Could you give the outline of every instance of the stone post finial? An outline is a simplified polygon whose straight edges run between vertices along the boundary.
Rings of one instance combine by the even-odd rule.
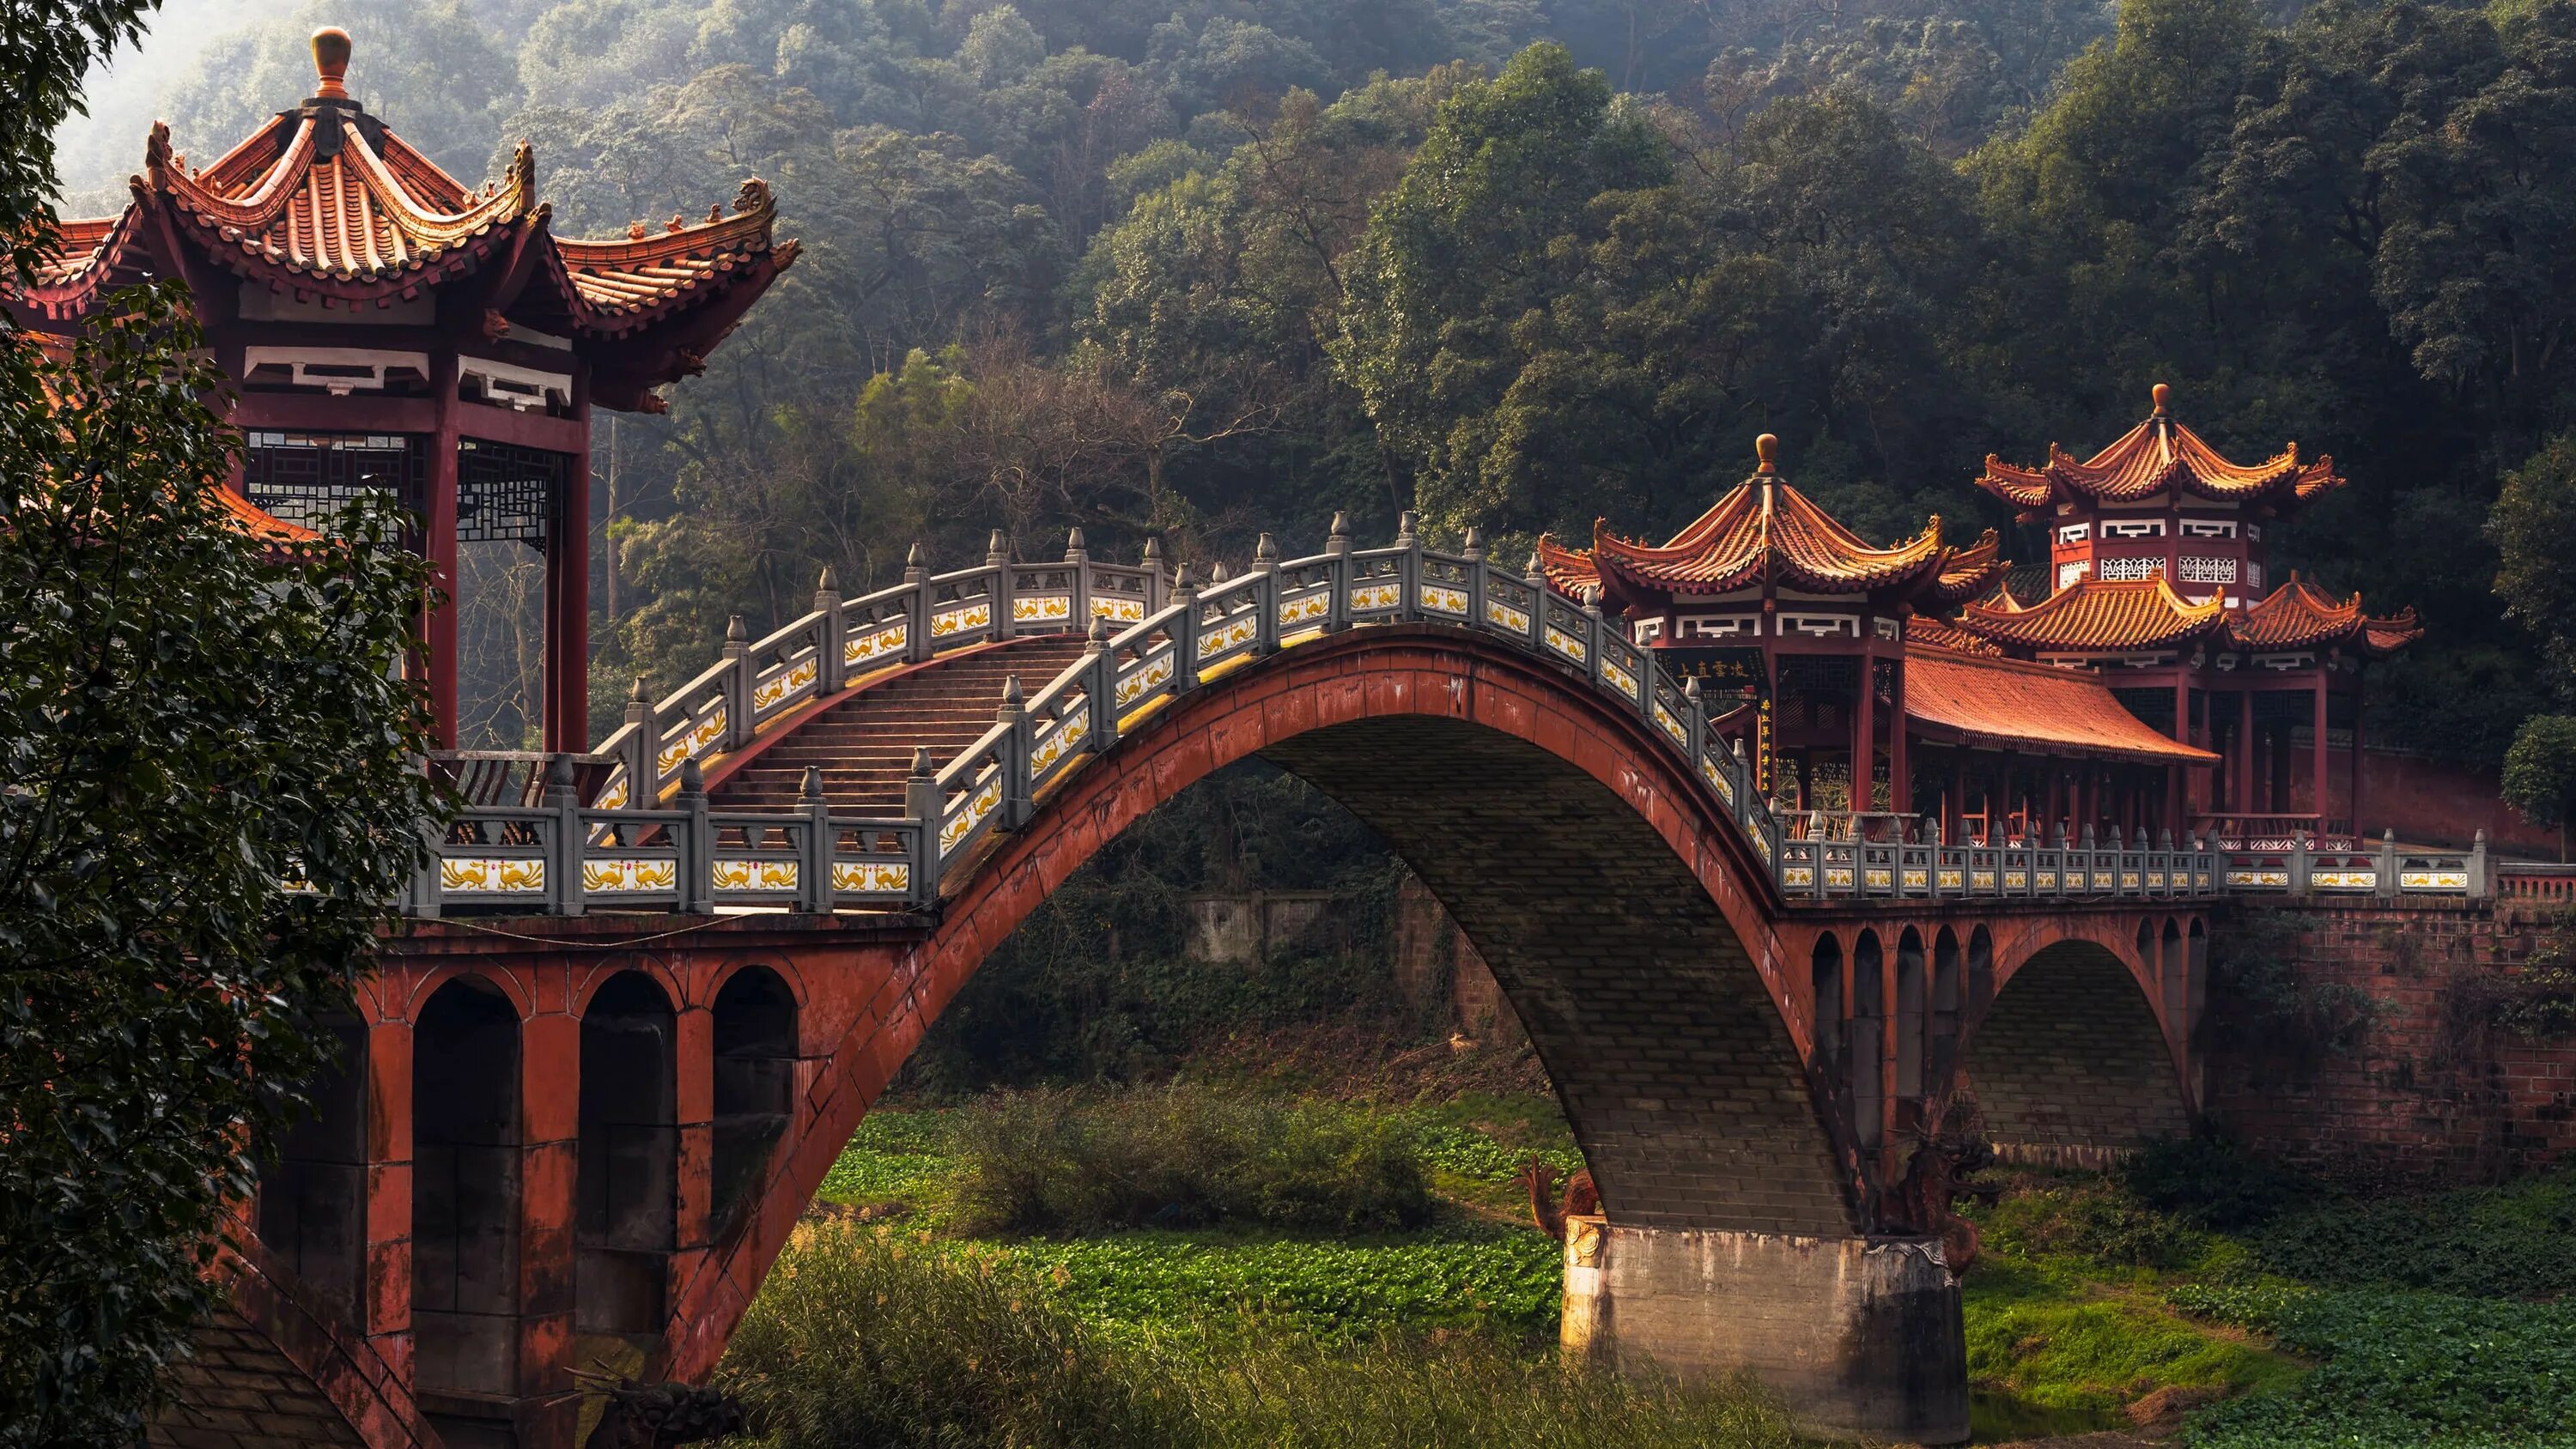
[[[678,780],[679,794],[684,797],[704,797],[705,791],[703,768],[695,755],[685,757],[680,766]]]
[[[1417,531],[1417,513],[1413,510],[1407,509],[1400,512],[1397,531],[1400,543],[1410,541]]]
[[[726,634],[727,646],[748,644],[747,626],[743,615],[738,614],[729,615]]]
[[[1162,555],[1158,536],[1149,536],[1145,541],[1141,557],[1144,564],[1149,567],[1159,565],[1162,559]]]
[[[1174,591],[1178,592],[1194,590],[1196,586],[1194,575],[1191,566],[1186,560],[1177,566],[1173,582]]]
[[[1683,691],[1685,699],[1694,704],[1700,703],[1703,698],[1702,680],[1697,676],[1692,676],[1685,681]]]
[[[1221,584],[1229,580],[1230,574],[1225,564],[1220,560],[1211,564],[1209,580],[1211,584]]]
[[[1337,539],[1347,539],[1350,531],[1346,512],[1337,510],[1333,516],[1328,531],[1328,536]]]
[[[925,779],[934,778],[936,771],[929,749],[925,746],[916,746],[914,752],[909,773],[912,779]]]
[[[1009,544],[1006,534],[997,528],[990,531],[988,540],[987,559],[987,566],[998,566],[1009,562]]]
[[[648,687],[646,677],[639,673],[634,678],[629,698],[632,703],[649,703]]]
[[[1024,697],[1020,677],[1017,673],[1007,674],[1002,693],[1002,701],[1005,706],[1018,707],[1024,702]]]
[[[1077,560],[1086,554],[1086,546],[1083,530],[1079,527],[1074,527],[1068,531],[1066,550],[1066,560]]]
[[[818,581],[818,592],[829,593],[837,593],[839,588],[835,572],[830,566],[825,566],[820,573]]]
[[[1268,531],[1259,535],[1254,554],[1254,561],[1257,566],[1265,566],[1276,561],[1277,551],[1273,537]]]
[[[824,799],[821,768],[817,765],[807,765],[800,786],[799,800],[807,804],[818,803]]]
[[[1105,650],[1111,638],[1108,621],[1105,617],[1095,615],[1090,624],[1087,636],[1089,646],[1094,650]]]
[[[925,547],[917,541],[909,548],[906,560],[906,573],[907,581],[916,581],[927,573],[927,557]]]

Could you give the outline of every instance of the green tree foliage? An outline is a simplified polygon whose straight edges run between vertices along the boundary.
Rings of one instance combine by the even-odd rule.
[[[1534,531],[1583,506],[1588,479],[1541,466],[1578,453],[1640,404],[1636,380],[1595,375],[1550,342],[1547,312],[1584,282],[1590,251],[1608,237],[1593,198],[1657,187],[1670,180],[1671,160],[1638,116],[1614,112],[1612,92],[1601,74],[1579,70],[1564,48],[1542,44],[1518,55],[1497,79],[1468,83],[1441,104],[1439,118],[1350,257],[1334,357],[1394,454],[1413,474],[1415,499],[1432,525],[1455,532],[1479,520],[1490,531]]]
[[[159,0],[13,0],[0,26],[0,156],[0,244],[6,245],[9,270],[22,275],[51,244],[46,228],[37,223],[52,219],[51,201],[61,187],[48,137],[70,114],[83,113],[82,86],[85,72],[121,45],[136,42]]]
[[[2576,717],[2565,715],[2536,715],[2523,722],[2506,754],[2502,776],[2503,793],[2507,802],[2536,824],[2559,827],[2561,834],[2561,853],[2564,857],[2568,825],[2576,819]]]
[[[399,549],[397,522],[385,512],[351,514],[333,545],[282,557],[228,523],[216,504],[234,446],[202,399],[220,384],[180,301],[166,292],[137,294],[60,362],[5,332],[0,339],[0,618],[0,750],[0,1230],[0,1443],[86,1445],[125,1439],[217,1287],[205,1274],[225,1212],[250,1189],[254,1161],[320,1064],[323,1016],[346,1010],[387,902],[404,889],[437,802],[412,761],[427,739],[415,690],[396,677],[425,573]]]

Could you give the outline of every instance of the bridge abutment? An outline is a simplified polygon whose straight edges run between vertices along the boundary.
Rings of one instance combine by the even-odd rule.
[[[1596,1217],[1568,1220],[1562,1342],[1568,1351],[1629,1371],[1668,1372],[1688,1381],[1747,1374],[1780,1400],[1808,1434],[1934,1444],[1963,1443],[1969,1435],[1966,1357],[1960,1293],[1931,1238],[1807,1237],[1740,1231],[1668,1229],[1614,1224]]]

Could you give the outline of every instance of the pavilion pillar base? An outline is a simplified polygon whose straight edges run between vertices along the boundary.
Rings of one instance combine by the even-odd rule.
[[[1690,1380],[1748,1373],[1785,1404],[1805,1434],[1931,1444],[1963,1443],[1969,1436],[1969,1404],[1961,1298],[1933,1240],[1914,1238],[1810,1238],[1748,1232],[1668,1230],[1615,1225],[1597,1217],[1568,1219],[1562,1342],[1567,1351],[1625,1369],[1669,1372]]]

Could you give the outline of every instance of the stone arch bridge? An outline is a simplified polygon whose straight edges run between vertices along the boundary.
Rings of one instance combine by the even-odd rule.
[[[719,663],[664,701],[643,700],[596,755],[462,763],[473,810],[442,840],[344,1034],[343,1068],[263,1181],[238,1255],[235,1338],[287,1359],[339,1419],[336,1443],[573,1446],[588,1432],[577,1366],[625,1361],[644,1379],[703,1380],[845,1140],[961,985],[1047,894],[1129,824],[1219,767],[1257,755],[1305,778],[1371,824],[1423,878],[1492,967],[1544,1060],[1602,1193],[1604,1220],[1569,1235],[1567,1339],[1607,1358],[1760,1374],[1815,1428],[1934,1443],[1966,1437],[1965,1362],[1955,1281],[1890,1193],[1926,1118],[1967,1088],[2004,1153],[2091,1162],[2191,1121],[2211,915],[2229,883],[2273,870],[2187,843],[1809,840],[1782,829],[1700,699],[1578,602],[1466,552],[1353,548],[1338,529],[1328,552],[1204,586],[1143,566],[992,559],[851,601],[826,586],[808,615],[760,642],[736,632]],[[2414,876],[2470,869],[2465,861],[2409,861]]]

